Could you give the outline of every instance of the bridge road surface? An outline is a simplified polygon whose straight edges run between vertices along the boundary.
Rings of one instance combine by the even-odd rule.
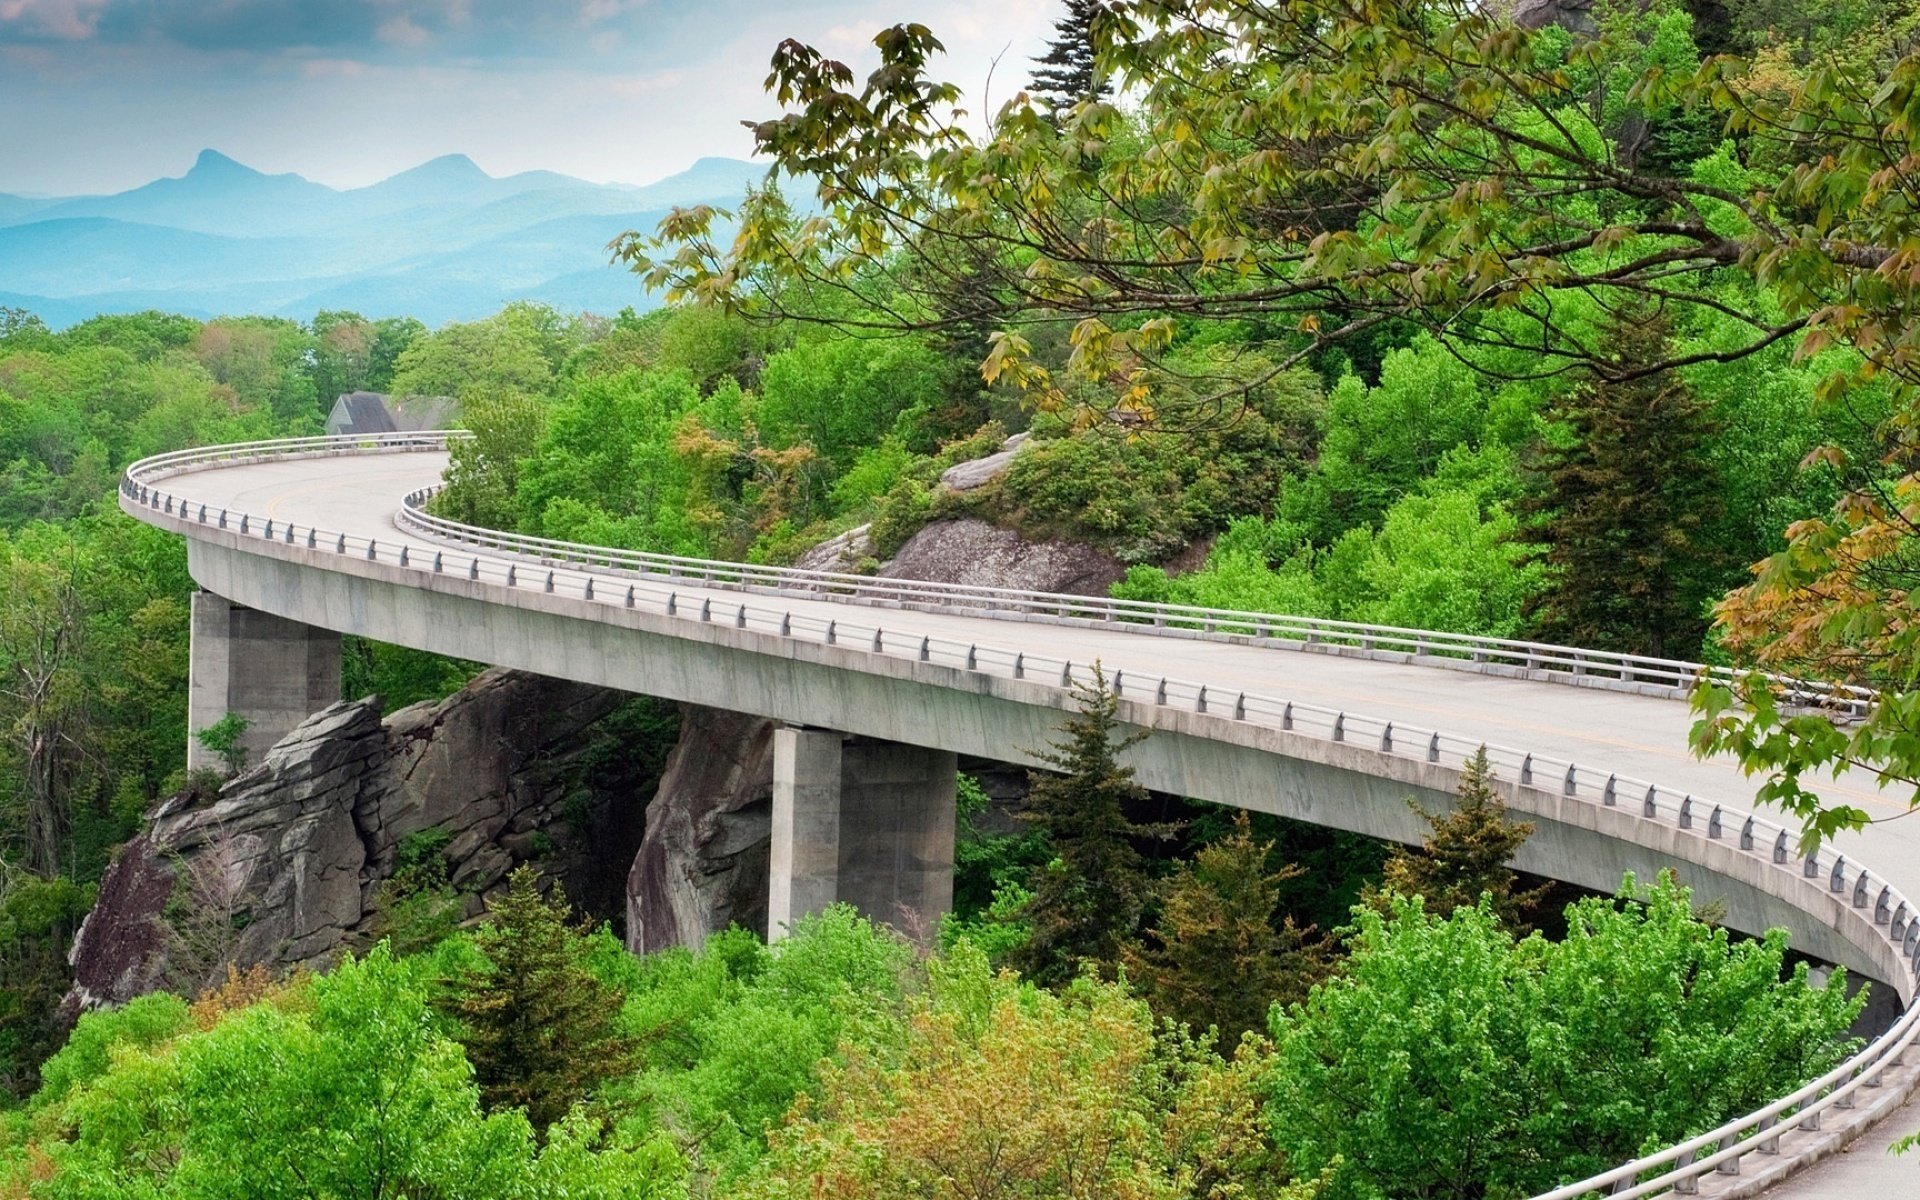
[[[1106,669],[1195,680],[1221,691],[1248,692],[1420,726],[1555,757],[1691,792],[1698,799],[1752,810],[1755,784],[1730,759],[1698,760],[1687,746],[1692,717],[1685,700],[1293,650],[903,609],[873,609],[799,596],[762,597],[756,602],[857,625],[883,620],[888,632],[972,642],[1004,650],[1103,663]],[[411,549],[412,557],[444,545],[401,530],[394,521],[405,493],[440,482],[448,457],[441,450],[270,461],[202,469],[161,481],[158,486],[201,503]],[[1886,1144],[1920,1126],[1920,1105],[1909,1104],[1840,1154],[1769,1193],[1786,1200],[1920,1200],[1920,1151],[1899,1160],[1885,1155]],[[1823,796],[1863,807],[1877,823],[1834,840],[1835,848],[1910,896],[1920,897],[1920,821],[1897,795],[1881,796],[1863,775],[1823,785]],[[711,596],[730,609],[742,594],[678,581],[683,605]],[[558,578],[586,578],[561,568]]]

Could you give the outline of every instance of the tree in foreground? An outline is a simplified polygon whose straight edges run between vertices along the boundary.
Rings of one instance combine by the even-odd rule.
[[[1549,567],[1545,589],[1529,605],[1528,615],[1543,641],[1666,658],[1696,656],[1707,624],[1706,605],[1725,585],[1725,561],[1710,539],[1721,496],[1708,454],[1716,428],[1707,407],[1673,370],[1621,380],[1591,379],[1546,414],[1559,427],[1535,456],[1538,485],[1521,510],[1531,518],[1528,538],[1544,544],[1539,558]],[[1669,355],[1670,321],[1661,311],[1627,310],[1607,320],[1604,349],[1621,365],[1660,361]]]
[[[1041,991],[1009,974],[994,975],[979,949],[963,944],[949,959],[931,961],[927,993],[909,1000],[904,1019],[888,1038],[845,1043],[824,1071],[814,1099],[797,1106],[743,1194],[758,1200],[893,1200],[897,1197],[1058,1198],[1132,1197],[1136,1200],[1204,1200],[1229,1196],[1258,1200],[1309,1200],[1313,1185],[1289,1185],[1262,1123],[1260,1099],[1267,1059],[1252,1045],[1230,1062],[1188,1041],[1157,1034],[1152,1014],[1121,987],[1082,976],[1060,996]]]
[[[1330,967],[1323,945],[1281,913],[1281,886],[1305,873],[1295,865],[1269,871],[1272,843],[1255,840],[1248,815],[1241,811],[1230,834],[1200,849],[1191,863],[1182,863],[1162,885],[1158,917],[1140,940],[1125,945],[1122,958],[1130,981],[1160,1014],[1184,1022],[1196,1030],[1214,1029],[1222,1046],[1231,1048],[1248,1032],[1265,1030],[1270,1007],[1298,1002]]]
[[[1424,898],[1424,911],[1443,919],[1459,908],[1473,908],[1485,900],[1491,912],[1511,930],[1523,932],[1522,915],[1541,893],[1515,890],[1516,876],[1507,864],[1533,831],[1532,823],[1512,820],[1493,786],[1494,774],[1483,746],[1462,770],[1457,798],[1451,811],[1436,814],[1409,802],[1431,831],[1418,851],[1397,846],[1384,864],[1381,881],[1369,899],[1383,912],[1391,910],[1391,895]]]
[[[432,1196],[665,1200],[685,1195],[678,1155],[662,1137],[607,1148],[593,1123],[576,1114],[550,1131],[541,1147],[522,1112],[485,1113],[460,1046],[442,1034],[417,968],[380,948],[323,976],[270,993],[198,1030],[183,1001],[162,994],[82,1018],[69,1048],[47,1063],[48,1089],[36,1102],[38,1140],[25,1148],[24,1164],[35,1178],[31,1194],[73,1200],[110,1195],[173,1200],[251,1200],[258,1197],[354,1197],[371,1200]]]
[[[1690,892],[1665,876],[1643,894],[1629,877],[1620,899],[1587,899],[1568,907],[1568,938],[1553,944],[1536,934],[1518,942],[1485,902],[1442,919],[1426,912],[1417,898],[1395,897],[1387,913],[1358,907],[1351,953],[1340,974],[1273,1020],[1276,1060],[1267,1112],[1280,1148],[1296,1172],[1328,1171],[1332,1200],[1537,1194],[1699,1132],[1786,1093],[1840,1061],[1853,1045],[1845,1035],[1864,998],[1849,998],[1842,973],[1815,987],[1803,962],[1787,972],[1785,932],[1745,941],[1694,917]]]
[[[492,922],[475,934],[475,944],[485,961],[459,981],[454,1009],[462,1027],[461,1036],[486,1105],[492,1111],[521,1107],[537,1130],[548,1131],[603,1082],[631,1068],[635,1046],[619,1025],[623,994],[586,969],[587,938],[569,925],[570,907],[558,890],[550,897],[540,895],[538,875],[527,865],[509,875],[507,892],[491,905]]]
[[[1028,979],[1051,986],[1066,983],[1089,964],[1107,968],[1118,961],[1122,943],[1132,935],[1153,894],[1154,884],[1136,840],[1165,839],[1176,831],[1172,824],[1136,822],[1128,813],[1149,798],[1120,756],[1147,736],[1145,729],[1122,735],[1116,715],[1119,698],[1096,663],[1091,682],[1075,684],[1078,712],[1063,723],[1060,738],[1037,756],[1057,773],[1033,771],[1025,809],[1018,816],[1044,834],[1054,857],[1032,874],[1031,896],[1019,914],[1029,925],[1028,938],[1008,958]]]

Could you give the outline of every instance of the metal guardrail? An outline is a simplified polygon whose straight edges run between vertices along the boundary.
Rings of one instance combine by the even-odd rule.
[[[1159,606],[1107,607],[1104,601],[1001,589],[961,588],[624,552],[498,533],[424,514],[419,507],[432,488],[414,493],[402,510],[408,524],[475,549],[415,554],[411,546],[213,507],[153,485],[168,476],[207,466],[286,458],[443,448],[445,434],[400,434],[248,443],[156,456],[128,467],[119,488],[127,506],[250,539],[615,607],[830,645],[1065,688],[1091,682],[1095,664],[886,629],[878,620],[845,620],[708,595],[714,587],[806,599],[828,598],[1053,620],[1092,619],[1128,625],[1120,613],[1246,617],[1276,628],[1290,619]],[[1852,1108],[1861,1090],[1881,1087],[1883,1072],[1903,1065],[1920,1029],[1920,911],[1888,883],[1830,848],[1800,858],[1791,830],[1761,817],[1590,766],[1359,714],[1158,675],[1114,671],[1107,681],[1130,705],[1175,708],[1235,723],[1250,723],[1328,741],[1363,745],[1394,757],[1458,767],[1483,748],[1499,771],[1535,792],[1599,806],[1724,846],[1788,875],[1797,889],[1845,904],[1845,913],[1886,943],[1902,964],[1908,1006],[1894,1026],[1841,1065],[1767,1106],[1658,1152],[1533,1198],[1548,1200],[1604,1195],[1625,1200],[1666,1192],[1692,1192],[1702,1176],[1737,1174],[1745,1157],[1778,1153],[1780,1137],[1791,1126],[1815,1131],[1829,1110]],[[1636,672],[1660,661],[1533,646],[1568,664],[1614,661]],[[1385,631],[1438,641],[1451,635],[1346,625],[1342,636],[1377,637]],[[1459,639],[1499,648],[1529,647],[1496,639]],[[1144,633],[1169,628],[1135,620]],[[1302,622],[1318,631],[1341,623]],[[1261,632],[1252,639],[1277,642],[1278,635]]]

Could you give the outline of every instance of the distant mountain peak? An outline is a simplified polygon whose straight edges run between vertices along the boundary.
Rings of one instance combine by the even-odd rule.
[[[393,178],[431,176],[444,179],[468,178],[478,181],[492,178],[467,155],[460,153],[453,153],[437,157],[401,173]]]
[[[261,173],[219,152],[209,148],[201,151],[189,172],[189,176],[228,175],[257,175]]]

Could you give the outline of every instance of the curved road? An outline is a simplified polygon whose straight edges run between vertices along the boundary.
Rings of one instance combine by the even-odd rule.
[[[1750,807],[1754,784],[1729,760],[1700,761],[1686,747],[1691,718],[1686,702],[1623,692],[1282,649],[985,618],[966,614],[887,609],[887,632],[968,641],[1034,655],[1101,661],[1111,671],[1202,680],[1211,688],[1269,695],[1517,747],[1637,777],[1742,808]],[[402,530],[395,522],[404,494],[438,483],[447,460],[445,452],[421,451],[213,465],[156,485],[203,504],[378,541],[429,557],[443,545]],[[1920,1195],[1920,1160],[1890,1160],[1880,1151],[1905,1128],[1920,1124],[1918,1115],[1884,1121],[1849,1152],[1829,1160],[1772,1194],[1803,1200],[1857,1200],[1866,1195]],[[1836,848],[1910,896],[1920,897],[1920,815],[1908,819],[1906,805],[1850,780],[1824,789],[1829,796],[1862,806],[1877,819],[1870,828],[1838,839]],[[794,613],[849,620],[847,604],[783,595],[779,604]],[[707,592],[681,584],[682,604],[698,604]],[[738,603],[739,591],[713,589],[716,605]]]

